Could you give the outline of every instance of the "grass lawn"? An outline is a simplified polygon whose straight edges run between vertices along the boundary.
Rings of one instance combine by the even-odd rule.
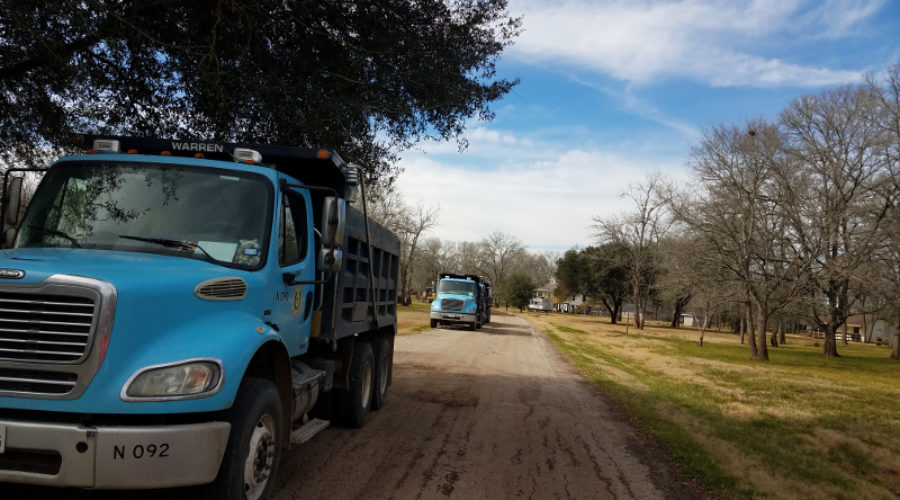
[[[821,342],[801,336],[788,336],[787,345],[769,349],[770,362],[749,361],[749,347],[740,344],[738,335],[707,332],[703,348],[697,346],[698,331],[651,325],[642,331],[608,323],[608,319],[560,314],[523,313],[524,317],[540,328],[581,371],[637,418],[647,430],[665,443],[686,472],[724,497],[891,499],[900,497],[900,362],[890,360],[888,348],[856,343],[837,345],[841,358],[823,358]]]
[[[414,302],[409,306],[397,305],[398,315],[398,334],[403,335],[422,331],[430,328],[430,303]]]

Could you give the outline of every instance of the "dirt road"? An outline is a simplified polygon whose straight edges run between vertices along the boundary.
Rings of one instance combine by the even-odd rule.
[[[477,331],[439,329],[397,338],[395,350],[395,373],[386,408],[374,413],[364,429],[331,428],[294,453],[282,466],[280,485],[274,496],[279,499],[355,499],[362,498],[435,499],[569,498],[590,499],[615,498],[696,498],[700,492],[680,482],[670,463],[615,410],[554,348],[551,342],[518,317],[495,314],[492,323]]]

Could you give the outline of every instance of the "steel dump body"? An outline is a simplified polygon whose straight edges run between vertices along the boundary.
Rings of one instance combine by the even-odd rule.
[[[323,325],[334,325],[334,331],[338,339],[370,330],[376,327],[396,325],[397,281],[399,265],[399,242],[394,235],[373,221],[369,220],[369,229],[371,241],[371,256],[366,241],[365,219],[360,212],[352,208],[347,209],[347,235],[343,247],[343,269],[336,275],[337,279],[325,286],[326,303],[323,309],[331,314],[323,317]]]

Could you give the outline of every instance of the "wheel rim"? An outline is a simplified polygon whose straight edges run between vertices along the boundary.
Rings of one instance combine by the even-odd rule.
[[[248,448],[244,466],[244,478],[243,485],[246,498],[252,500],[261,498],[270,478],[274,461],[276,444],[275,439],[275,423],[273,418],[269,413],[260,416],[254,427],[248,444]]]
[[[361,399],[360,403],[363,408],[367,408],[369,404],[371,397],[372,388],[373,384],[372,363],[369,362],[363,374]]]

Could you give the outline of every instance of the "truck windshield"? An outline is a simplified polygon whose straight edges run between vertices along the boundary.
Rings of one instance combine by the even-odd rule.
[[[267,242],[272,190],[261,176],[241,172],[178,166],[134,163],[78,164],[56,166],[48,172],[34,196],[21,227],[16,247],[76,247],[159,253],[206,260],[239,267],[258,267]]]
[[[470,281],[455,281],[441,280],[439,284],[439,289],[438,293],[443,294],[448,294],[467,295],[473,297],[475,296],[475,283]]]

